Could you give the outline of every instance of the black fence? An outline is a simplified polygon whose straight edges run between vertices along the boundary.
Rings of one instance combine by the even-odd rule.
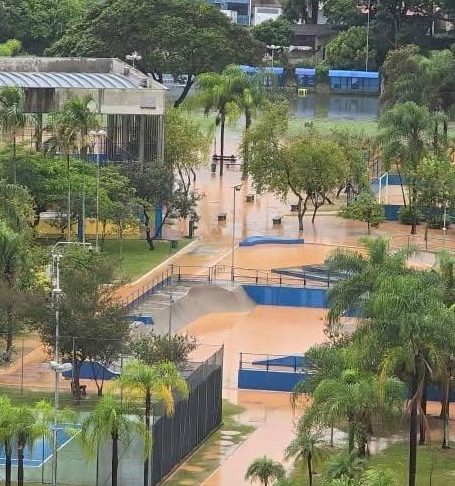
[[[222,347],[203,363],[197,366],[187,379],[190,389],[188,400],[179,400],[175,406],[175,413],[171,416],[162,416],[153,423],[153,438],[151,484],[153,486],[158,484],[190,453],[221,424],[222,416],[222,383],[223,361],[223,348]]]

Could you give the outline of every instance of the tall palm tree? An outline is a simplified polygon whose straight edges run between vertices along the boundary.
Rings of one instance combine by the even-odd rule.
[[[106,395],[100,399],[95,408],[83,421],[80,437],[85,450],[89,453],[89,457],[92,458],[98,447],[104,443],[106,439],[110,439],[112,446],[111,477],[111,482],[112,486],[117,486],[118,482],[118,468],[120,459],[119,454],[119,443],[123,444],[125,451],[129,446],[133,438],[138,435],[142,438],[142,442],[144,447],[144,458],[149,455],[151,447],[151,438],[150,433],[146,429],[143,422],[136,420],[130,416],[134,413],[134,410],[126,404],[121,404],[118,399],[111,395]]]
[[[194,107],[202,107],[206,116],[212,112],[216,112],[216,126],[220,126],[220,176],[223,176],[224,168],[224,159],[225,125],[228,117],[238,118],[241,109],[238,103],[239,99],[239,95],[244,85],[245,76],[238,67],[228,65],[222,73],[205,73],[200,75],[197,82],[198,90],[192,97],[187,100],[186,105],[191,108]]]
[[[338,324],[341,317],[348,310],[357,315],[361,315],[366,299],[385,275],[406,273],[406,261],[415,251],[414,247],[404,248],[393,253],[389,252],[389,239],[382,237],[373,238],[364,237],[359,240],[366,250],[366,255],[357,251],[341,249],[335,250],[325,262],[329,271],[345,272],[348,278],[331,287],[328,296],[330,309],[328,315],[329,325],[333,326]]]
[[[12,87],[5,87],[0,90],[0,124],[4,134],[8,134],[11,138],[13,146],[13,170],[14,184],[17,180],[16,173],[16,143],[19,130],[23,129],[27,122],[27,117],[24,111],[25,109],[25,93],[22,88]]]
[[[165,413],[171,415],[174,413],[175,401],[173,393],[176,392],[186,398],[188,395],[189,391],[187,382],[181,377],[177,368],[173,363],[165,362],[153,366],[149,366],[137,360],[127,363],[121,376],[118,381],[119,386],[128,393],[130,397],[139,397],[145,400],[145,430],[150,434],[150,422],[152,411],[152,400],[161,401],[163,404]],[[149,480],[149,454],[147,454],[144,463],[144,486],[148,486]]]
[[[12,424],[13,416],[13,411],[14,409],[9,398],[10,397],[2,396],[0,398],[0,441],[3,445],[5,454],[5,486],[11,486],[12,451],[12,443],[14,435]]]
[[[291,442],[286,449],[285,454],[285,460],[293,459],[297,461],[303,461],[304,465],[306,462],[309,479],[309,485],[312,486],[313,482],[313,465],[322,457],[324,450],[322,446],[322,443],[320,431],[316,431],[308,428],[299,428],[294,439]]]
[[[81,97],[76,96],[70,98],[64,103],[63,110],[55,115],[55,124],[56,140],[66,157],[67,167],[67,185],[68,189],[67,202],[67,222],[68,240],[71,240],[71,181],[70,162],[71,154],[77,149],[82,159],[83,168],[84,168],[87,149],[90,143],[88,137],[89,131],[97,129],[99,125],[98,118],[96,114],[92,112],[90,106],[93,101],[92,95],[86,95]],[[85,213],[85,170],[83,173],[83,208],[82,213]],[[82,221],[84,215],[80,215],[79,220],[82,225],[82,232],[84,232],[85,221]]]
[[[370,362],[379,362],[381,374],[380,379],[384,384],[388,376],[397,376],[409,385],[410,393],[409,404],[410,416],[409,439],[409,486],[415,486],[416,480],[418,422],[423,391],[426,387],[427,377],[443,374],[447,361],[455,349],[455,314],[444,305],[444,289],[429,272],[414,271],[406,275],[392,275],[383,279],[369,299],[361,323],[356,332],[364,354],[363,358],[369,357]]]
[[[44,436],[50,436],[51,432],[48,421],[44,419],[43,410],[44,402],[38,402],[34,407],[24,406],[14,407],[12,415],[12,419],[11,423],[12,431],[16,440],[18,459],[17,486],[24,486],[24,451],[27,446],[33,448],[35,441]],[[45,405],[46,410],[49,405]]]
[[[245,475],[245,479],[251,482],[255,481],[259,481],[263,486],[267,486],[271,485],[273,481],[279,480],[285,477],[285,471],[282,464],[270,458],[264,456],[254,460],[249,466]]]
[[[429,132],[434,126],[433,116],[425,106],[420,106],[413,102],[397,103],[382,115],[379,122],[380,138],[383,144],[383,157],[388,164],[395,163],[405,176],[408,189],[408,200],[412,218],[412,225],[411,234],[416,234],[417,221],[416,210],[417,192],[416,183],[418,167],[428,152],[429,142]],[[404,204],[406,207],[406,199],[404,198]]]

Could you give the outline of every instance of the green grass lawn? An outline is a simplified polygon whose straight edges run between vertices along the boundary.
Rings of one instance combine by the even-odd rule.
[[[183,468],[178,469],[174,475],[163,483],[166,486],[179,486],[186,483],[184,481],[192,481],[192,484],[201,484],[216,470],[224,456],[228,454],[227,450],[223,453],[219,452],[224,447],[219,445],[220,441],[226,440],[226,436],[223,435],[223,431],[232,432],[237,435],[229,435],[229,441],[233,444],[226,447],[229,449],[236,449],[254,429],[254,427],[242,424],[237,421],[237,416],[244,409],[223,399],[223,422],[222,427],[210,436],[190,457],[185,463]]]
[[[146,240],[126,239],[122,240],[106,240],[103,251],[108,257],[119,264],[120,270],[124,277],[134,280],[138,278],[158,265],[191,242],[191,239],[184,239],[179,241],[176,249],[171,249],[169,241],[155,241],[155,250],[150,250]]]
[[[441,450],[439,442],[434,444],[431,448],[427,445],[418,448],[417,469],[417,486],[448,486],[455,483],[455,449],[447,450]],[[371,457],[367,463],[367,467],[382,469],[389,469],[394,476],[397,486],[406,485],[408,480],[408,446],[405,442],[392,445],[376,456]],[[301,464],[297,464],[295,469],[292,474],[292,481],[295,486],[299,486],[308,484],[308,474],[306,469]],[[314,478],[314,486],[321,486],[321,479],[319,475]],[[315,471],[320,472],[323,468],[323,466],[317,466]]]

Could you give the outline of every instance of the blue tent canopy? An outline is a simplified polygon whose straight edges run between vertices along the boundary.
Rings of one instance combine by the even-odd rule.
[[[355,78],[360,78],[379,79],[379,72],[360,71],[350,70],[329,70],[329,77]]]
[[[310,68],[296,68],[295,70],[295,74],[298,76],[315,76],[316,74],[316,69]]]
[[[280,76],[284,74],[284,68],[280,67],[266,67],[262,68],[262,71],[266,73],[272,73],[278,76]]]
[[[239,67],[241,71],[247,74],[254,74],[257,72],[257,68],[253,67],[254,66],[244,65],[240,65],[237,67]]]

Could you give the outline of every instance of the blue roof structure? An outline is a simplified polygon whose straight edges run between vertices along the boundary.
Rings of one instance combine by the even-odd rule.
[[[254,74],[257,72],[257,68],[253,67],[254,66],[244,65],[240,65],[237,67],[239,67],[241,71],[247,74]]]
[[[280,67],[265,67],[260,69],[266,73],[272,73],[276,75],[282,75],[284,72],[284,68]]]
[[[350,70],[329,70],[329,77],[337,77],[356,78],[360,78],[379,79],[379,72],[360,71]]]
[[[295,74],[298,76],[304,76],[304,75],[308,76],[312,76],[316,75],[316,69],[312,68],[296,68],[295,70]]]

